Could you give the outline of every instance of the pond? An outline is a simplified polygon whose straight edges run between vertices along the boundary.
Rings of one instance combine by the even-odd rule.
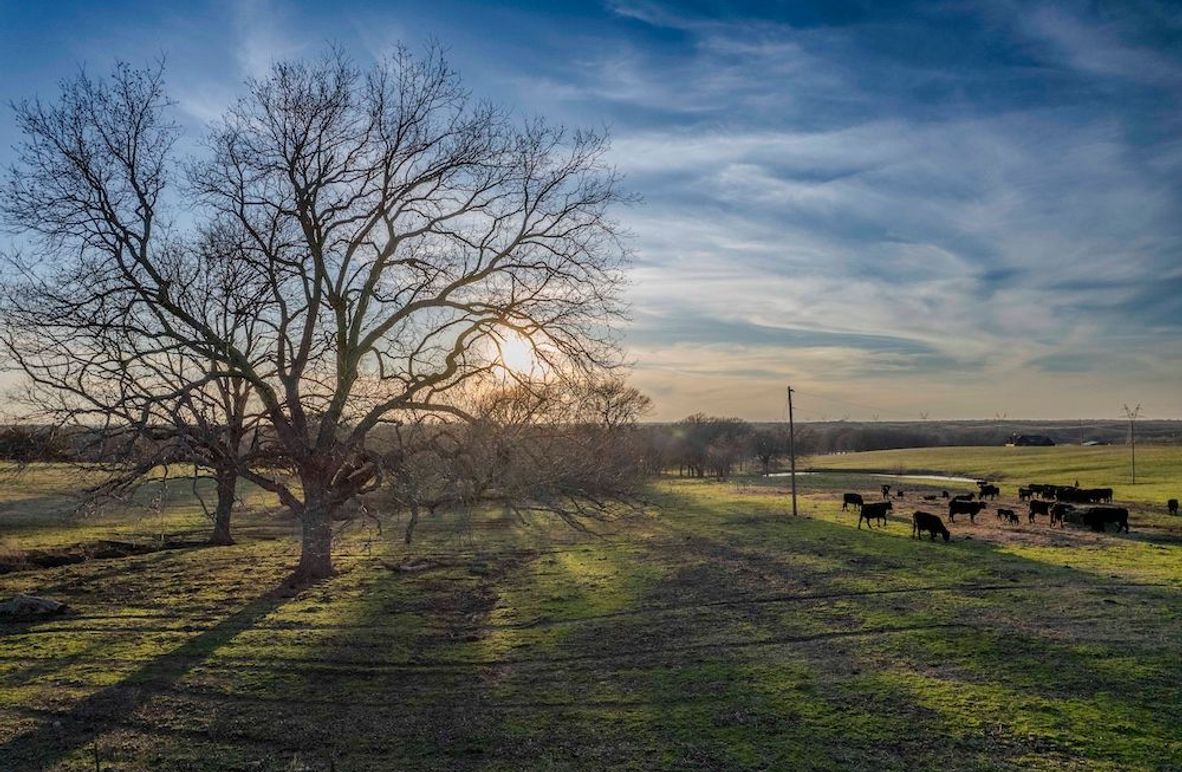
[[[844,475],[904,480],[921,480],[965,484],[976,484],[978,478],[931,474],[902,474],[870,473],[854,471],[836,470],[797,472],[797,477],[820,474],[837,476]],[[780,472],[767,475],[771,477],[790,477],[791,472]]]

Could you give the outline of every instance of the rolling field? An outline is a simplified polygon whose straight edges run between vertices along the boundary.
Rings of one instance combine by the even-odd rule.
[[[661,768],[666,769],[1175,769],[1182,766],[1182,521],[1134,508],[1130,535],[997,524],[990,509],[974,526],[957,520],[952,543],[914,541],[901,515],[880,529],[856,529],[856,516],[840,510],[840,490],[876,490],[879,478],[837,473],[802,478],[802,517],[789,517],[783,479],[716,482],[665,480],[655,485],[649,512],[595,525],[599,534],[584,534],[541,519],[527,523],[494,512],[462,522],[429,522],[410,549],[398,545],[396,533],[348,532],[342,536],[338,577],[298,593],[276,591],[297,554],[290,523],[260,514],[243,518],[236,547],[173,550],[0,575],[0,598],[22,590],[65,600],[76,614],[40,622],[0,623],[0,768],[381,769]],[[9,548],[111,528],[126,537],[138,531],[119,519],[77,526],[55,520],[34,528],[27,507],[23,529],[9,538]],[[24,495],[0,505],[0,527],[16,517]],[[191,512],[178,500],[175,526],[191,527]],[[940,489],[915,480],[908,497]]]
[[[1182,445],[1141,445],[1136,449],[1137,483],[1131,483],[1130,452],[1128,446],[1112,445],[1087,447],[1071,446],[1036,447],[938,447],[852,453],[814,457],[809,462],[813,468],[833,470],[871,470],[895,473],[922,471],[991,479],[1015,491],[1018,486],[1033,482],[1070,485],[1077,480],[1082,487],[1113,487],[1119,499],[1163,505],[1168,498],[1182,498]]]

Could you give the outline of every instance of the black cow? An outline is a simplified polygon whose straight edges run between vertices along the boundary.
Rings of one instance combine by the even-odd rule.
[[[951,496],[947,490],[942,490],[941,495],[942,498],[947,499]]]
[[[1055,491],[1054,498],[1060,501],[1079,504],[1096,503],[1112,499],[1112,489],[1083,489],[1072,486],[1060,486]]]
[[[1044,500],[1031,499],[1028,504],[1028,518],[1031,523],[1035,522],[1035,515],[1049,515],[1053,502]]]
[[[882,502],[876,502],[864,504],[860,512],[858,524],[858,528],[861,528],[864,519],[869,527],[871,527],[870,519],[878,519],[881,526],[885,526],[885,522],[887,517],[887,512],[893,510],[893,504],[890,500]]]
[[[905,491],[902,489],[898,489],[895,494],[895,498],[901,499],[905,497]]]
[[[1033,497],[1034,491],[1027,487],[1019,487],[1018,492],[1018,496],[1020,501],[1028,500]]]
[[[1169,515],[1177,515],[1179,510],[1179,504],[1178,499],[1172,498],[1167,501],[1167,507]]]
[[[1005,508],[997,508],[997,515],[999,520],[1003,520],[1015,525],[1019,524],[1019,517],[1013,510]]]
[[[919,511],[913,512],[913,523],[912,538],[921,538],[920,534],[925,531],[930,532],[930,540],[934,541],[937,534],[940,534],[945,542],[950,541],[950,533],[940,518],[936,515]]]
[[[842,509],[846,510],[849,505],[853,505],[858,508],[863,507],[863,498],[860,494],[854,493],[843,493],[843,504]]]
[[[969,493],[963,493],[952,496],[951,501],[973,501],[973,494]]]
[[[1117,532],[1129,532],[1128,519],[1128,509],[1121,507],[1092,507],[1082,510],[1082,521],[1094,531],[1103,533],[1106,529],[1106,524],[1110,522],[1117,524]]]
[[[889,484],[882,484],[881,487],[882,498],[886,499],[889,498],[890,491],[891,487]]]
[[[924,501],[936,501],[939,497],[934,494],[928,494],[921,497]]]
[[[955,514],[968,514],[971,520],[975,525],[975,517],[988,506],[984,502],[976,501],[953,500],[949,502],[949,515],[950,521],[955,522]]]
[[[1111,502],[1113,496],[1113,492],[1111,488],[1082,489],[1076,488],[1064,488],[1059,491],[1058,496],[1063,501],[1075,503],[1096,503]]]
[[[1053,527],[1056,523],[1061,527],[1065,527],[1065,515],[1074,511],[1075,508],[1072,505],[1063,503],[1054,503],[1049,507],[1050,525]]]
[[[991,484],[981,485],[978,497],[981,501],[988,497],[995,500],[1000,493],[999,487]]]

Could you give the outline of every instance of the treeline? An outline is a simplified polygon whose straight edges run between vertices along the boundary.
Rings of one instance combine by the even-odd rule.
[[[642,427],[641,438],[644,469],[652,475],[674,470],[681,476],[700,478],[711,477],[726,479],[735,472],[754,467],[766,475],[789,451],[789,434],[786,427],[773,425],[757,426],[737,418],[716,417],[698,413],[672,424],[649,424]],[[803,452],[798,436],[797,453]]]
[[[0,460],[21,463],[66,461],[76,458],[77,450],[66,436],[47,427],[14,425],[0,428]]]
[[[1057,444],[1078,445],[1085,443],[1104,444],[1122,444],[1128,442],[1129,422],[1118,420],[1031,421],[1002,420],[952,421],[928,421],[908,422],[863,422],[843,421],[815,422],[798,425],[798,439],[807,449],[807,453],[851,452],[922,447],[959,446],[1000,446],[1006,444],[1011,435],[1046,435]],[[1143,420],[1136,423],[1137,442],[1165,444],[1182,442],[1182,420]]]
[[[1128,441],[1128,422],[1115,421],[985,421],[859,422],[841,421],[804,423],[795,426],[795,448],[798,460],[812,455],[923,447],[958,446],[1002,446],[1014,434],[1047,435],[1057,444],[1119,444]],[[647,424],[642,427],[643,457],[646,470],[653,474],[668,472],[688,477],[725,479],[737,471],[755,471],[765,474],[784,465],[789,453],[789,432],[785,423],[751,423],[735,418],[709,416],[698,413],[674,423]],[[1136,427],[1138,442],[1173,443],[1182,441],[1182,421],[1140,421]]]

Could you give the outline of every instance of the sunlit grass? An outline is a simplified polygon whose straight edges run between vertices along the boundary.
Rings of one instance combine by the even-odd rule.
[[[354,528],[340,538],[336,578],[293,595],[271,596],[296,560],[296,543],[286,530],[248,526],[234,548],[181,550],[0,576],[0,593],[43,592],[70,602],[80,616],[6,629],[0,665],[0,746],[25,736],[65,737],[27,751],[67,768],[93,768],[96,747],[103,764],[123,768],[240,768],[265,758],[264,768],[452,768],[623,767],[646,768],[1158,768],[1182,765],[1182,708],[1170,696],[1182,676],[1182,622],[1176,613],[1182,570],[1170,521],[1120,536],[1067,529],[1060,547],[1037,542],[1043,529],[1007,530],[992,521],[957,529],[953,543],[913,541],[903,511],[884,528],[857,530],[854,514],[840,511],[840,487],[816,479],[801,486],[801,517],[790,516],[783,481],[723,483],[666,479],[651,490],[652,510],[584,535],[544,516],[524,522],[495,511],[428,520],[408,549],[395,528],[379,539]],[[92,528],[91,523],[45,522],[15,537],[69,543]],[[391,567],[424,560],[432,567],[404,573]]]
[[[945,447],[890,450],[811,457],[809,463],[813,468],[839,470],[876,470],[891,473],[921,472],[997,480],[1010,489],[1033,482],[1070,485],[1076,481],[1083,487],[1113,487],[1118,498],[1164,505],[1167,498],[1182,498],[1182,445],[1139,445],[1136,450],[1137,483],[1133,484],[1129,446],[1084,446],[1032,447]]]

